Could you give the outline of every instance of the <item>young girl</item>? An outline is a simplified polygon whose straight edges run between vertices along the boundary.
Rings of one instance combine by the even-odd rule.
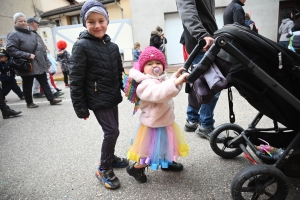
[[[161,51],[154,47],[147,47],[140,55],[139,61],[140,71],[132,68],[129,73],[129,77],[125,78],[129,81],[138,83],[136,90],[136,94],[140,101],[135,103],[140,106],[141,111],[140,119],[140,123],[135,132],[132,145],[127,154],[127,157],[131,160],[135,161],[136,163],[127,167],[126,169],[129,175],[134,177],[138,181],[142,183],[146,182],[147,178],[144,172],[146,166],[150,166],[153,170],[157,170],[161,166],[162,170],[173,171],[181,171],[184,166],[176,161],[179,156],[188,156],[189,149],[182,132],[178,125],[174,122],[175,116],[173,111],[174,105],[172,98],[176,96],[180,91],[185,78],[188,74],[186,73],[181,76],[182,67],[168,79],[166,72],[165,73],[166,64],[164,56]],[[129,88],[125,80],[124,90],[125,94]]]
[[[57,57],[57,61],[59,61],[61,65],[62,72],[64,76],[64,79],[65,87],[70,87],[69,83],[68,82],[69,77],[70,61],[70,53],[66,50],[67,44],[65,41],[61,40],[60,39],[57,43],[57,47],[59,51],[58,50]]]
[[[100,164],[96,171],[96,177],[103,182],[105,188],[114,189],[120,186],[120,181],[114,173],[112,168],[117,167],[119,168],[128,166],[128,160],[120,158],[114,155],[115,147],[119,133],[118,105],[122,100],[121,89],[123,88],[122,81],[122,74],[124,70],[118,46],[110,41],[111,39],[106,33],[109,20],[107,11],[103,4],[97,1],[86,1],[82,7],[81,11],[82,21],[87,30],[80,34],[80,39],[74,45],[72,51],[72,66],[70,69],[70,83],[71,97],[74,109],[78,117],[86,120],[90,115],[89,110],[92,110],[104,133],[104,137],[101,150]]]

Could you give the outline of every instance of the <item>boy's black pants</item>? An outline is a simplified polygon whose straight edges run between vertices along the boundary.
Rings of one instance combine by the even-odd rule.
[[[115,144],[116,146],[117,139],[119,135],[119,129],[118,112],[118,108],[117,106],[113,108],[101,109],[95,110],[93,111],[104,133],[104,138],[102,144],[100,161],[101,165],[102,168],[107,169],[111,168],[111,164],[114,158]]]

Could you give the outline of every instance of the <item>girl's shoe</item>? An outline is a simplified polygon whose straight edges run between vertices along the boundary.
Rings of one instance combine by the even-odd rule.
[[[173,171],[178,172],[183,170],[183,165],[180,163],[174,162],[174,161],[171,163],[169,163],[168,168],[160,168],[164,171]]]
[[[101,180],[105,187],[105,188],[110,189],[115,189],[119,187],[120,186],[120,182],[118,178],[115,175],[112,168],[105,170],[101,169],[101,166],[99,166],[95,174],[98,179]]]
[[[66,89],[67,88],[70,88],[70,84],[65,84]]]
[[[141,168],[136,168],[134,167],[135,163],[134,164],[127,167],[126,166],[126,170],[129,175],[134,177],[138,182],[143,183],[147,182],[147,176],[145,174],[145,167]]]

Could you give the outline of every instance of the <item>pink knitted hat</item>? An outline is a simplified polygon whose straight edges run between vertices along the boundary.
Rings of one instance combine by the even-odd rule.
[[[153,60],[157,60],[161,62],[163,66],[163,70],[165,70],[166,66],[166,63],[165,58],[162,52],[156,48],[152,46],[149,46],[145,48],[140,55],[139,58],[138,63],[139,61],[140,71],[143,72],[144,72],[144,67],[147,62]]]

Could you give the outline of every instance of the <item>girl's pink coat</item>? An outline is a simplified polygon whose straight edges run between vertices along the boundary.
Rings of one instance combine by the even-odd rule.
[[[174,73],[169,80],[165,73],[159,77],[161,79],[154,78],[148,75],[144,74],[137,70],[132,68],[129,72],[129,76],[135,80],[140,83],[136,89],[137,95],[140,99],[140,108],[142,112],[140,116],[140,122],[144,125],[150,127],[162,127],[170,125],[174,122],[175,118],[174,111],[174,103],[172,98],[178,95],[182,87],[182,85],[176,87],[174,83],[175,78]]]

